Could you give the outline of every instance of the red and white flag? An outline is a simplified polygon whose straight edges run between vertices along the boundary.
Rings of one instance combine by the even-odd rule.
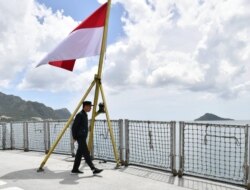
[[[71,71],[73,70],[76,59],[90,56],[99,55],[101,50],[101,46],[103,33],[106,17],[107,7],[107,3],[105,3],[93,13],[70,33],[67,38],[62,41],[56,48],[41,60],[37,66],[37,67],[45,64],[49,64],[58,67]]]

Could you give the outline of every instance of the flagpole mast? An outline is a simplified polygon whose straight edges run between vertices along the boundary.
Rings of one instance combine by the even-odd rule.
[[[98,101],[100,85],[101,81],[102,71],[104,59],[104,56],[106,49],[107,34],[108,28],[109,17],[111,2],[111,0],[108,0],[106,17],[105,22],[103,34],[102,38],[101,51],[99,59],[98,70],[97,74],[96,74],[94,79],[96,83],[95,93],[94,98],[94,106],[93,106],[91,122],[90,129],[90,136],[88,146],[89,150],[91,150],[93,145],[93,137],[94,131],[93,133],[94,128],[95,118],[97,114],[96,115],[96,110]]]
[[[118,156],[117,149],[115,143],[113,132],[113,129],[112,129],[108,111],[106,101],[104,94],[103,88],[101,82],[102,71],[104,60],[104,56],[106,49],[107,39],[108,27],[110,11],[111,4],[111,0],[108,0],[107,10],[105,23],[102,41],[101,50],[99,61],[98,70],[97,74],[95,75],[95,79],[96,85],[94,99],[94,105],[93,109],[92,114],[90,129],[90,133],[88,145],[89,150],[92,150],[93,145],[94,131],[95,118],[98,114],[96,111],[98,100],[99,94],[101,89],[101,93],[104,104],[105,110],[106,118],[108,122],[108,126],[112,143],[113,147],[114,154],[117,165],[117,167],[120,163]]]
[[[98,102],[99,92],[100,85],[101,81],[102,67],[103,67],[104,55],[106,50],[107,32],[109,18],[109,14],[110,10],[111,0],[108,0],[107,9],[103,34],[102,38],[101,51],[99,59],[98,70],[97,74],[95,76],[94,80],[96,84],[94,99],[94,105],[92,111],[91,123],[90,128],[90,132],[88,146],[89,150],[91,150],[93,146],[93,140],[94,128],[95,118],[97,115],[96,111]]]
[[[100,79],[101,77],[102,71],[104,59],[104,55],[106,50],[107,36],[108,30],[109,16],[110,14],[111,0],[108,0],[107,10],[105,24],[104,29],[103,36],[102,40],[103,39],[101,48],[101,52],[99,60],[98,70],[98,74],[97,74]]]

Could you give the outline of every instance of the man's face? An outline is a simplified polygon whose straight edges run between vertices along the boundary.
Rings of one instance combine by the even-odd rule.
[[[85,112],[90,112],[92,107],[91,105],[85,105],[84,108]]]

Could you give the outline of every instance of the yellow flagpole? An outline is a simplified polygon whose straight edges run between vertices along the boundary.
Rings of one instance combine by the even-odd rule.
[[[104,93],[101,82],[102,71],[104,60],[104,56],[106,49],[107,39],[108,27],[110,11],[111,4],[111,0],[108,0],[108,4],[106,18],[103,35],[103,39],[101,48],[101,52],[99,60],[98,71],[97,75],[95,76],[96,86],[94,101],[94,105],[92,113],[91,124],[90,129],[90,133],[88,145],[89,150],[91,150],[93,146],[94,130],[95,118],[98,114],[96,111],[97,104],[98,102],[99,92],[101,91],[102,98],[104,102],[106,118],[108,122],[108,124],[111,140],[113,147],[114,156],[118,167],[120,165],[120,161],[118,157],[116,144],[115,143],[113,132],[113,130],[111,126],[111,123],[107,107],[106,99],[105,98]]]
[[[109,16],[110,12],[111,0],[108,0],[106,17],[105,22],[103,34],[102,39],[101,51],[99,59],[98,71],[96,76],[95,77],[96,85],[94,99],[94,106],[92,111],[92,115],[90,128],[90,132],[88,146],[89,150],[91,150],[93,145],[93,139],[94,129],[95,117],[97,116],[96,109],[98,101],[99,93],[99,88],[101,80],[102,69],[104,60],[104,55],[106,50],[107,36],[108,28]]]
[[[109,20],[110,10],[111,4],[111,0],[108,0],[107,11],[106,16],[105,27],[104,25],[103,39],[102,43],[101,52],[99,60],[98,73],[98,78],[101,78],[102,71],[103,65],[104,56],[106,49],[107,40],[108,26]]]

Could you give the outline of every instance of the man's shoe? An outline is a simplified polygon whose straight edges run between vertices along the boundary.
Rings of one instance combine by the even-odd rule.
[[[83,172],[79,170],[73,170],[72,169],[71,174],[83,174]]]
[[[97,174],[102,172],[104,170],[102,169],[95,168],[92,170],[93,174]]]

